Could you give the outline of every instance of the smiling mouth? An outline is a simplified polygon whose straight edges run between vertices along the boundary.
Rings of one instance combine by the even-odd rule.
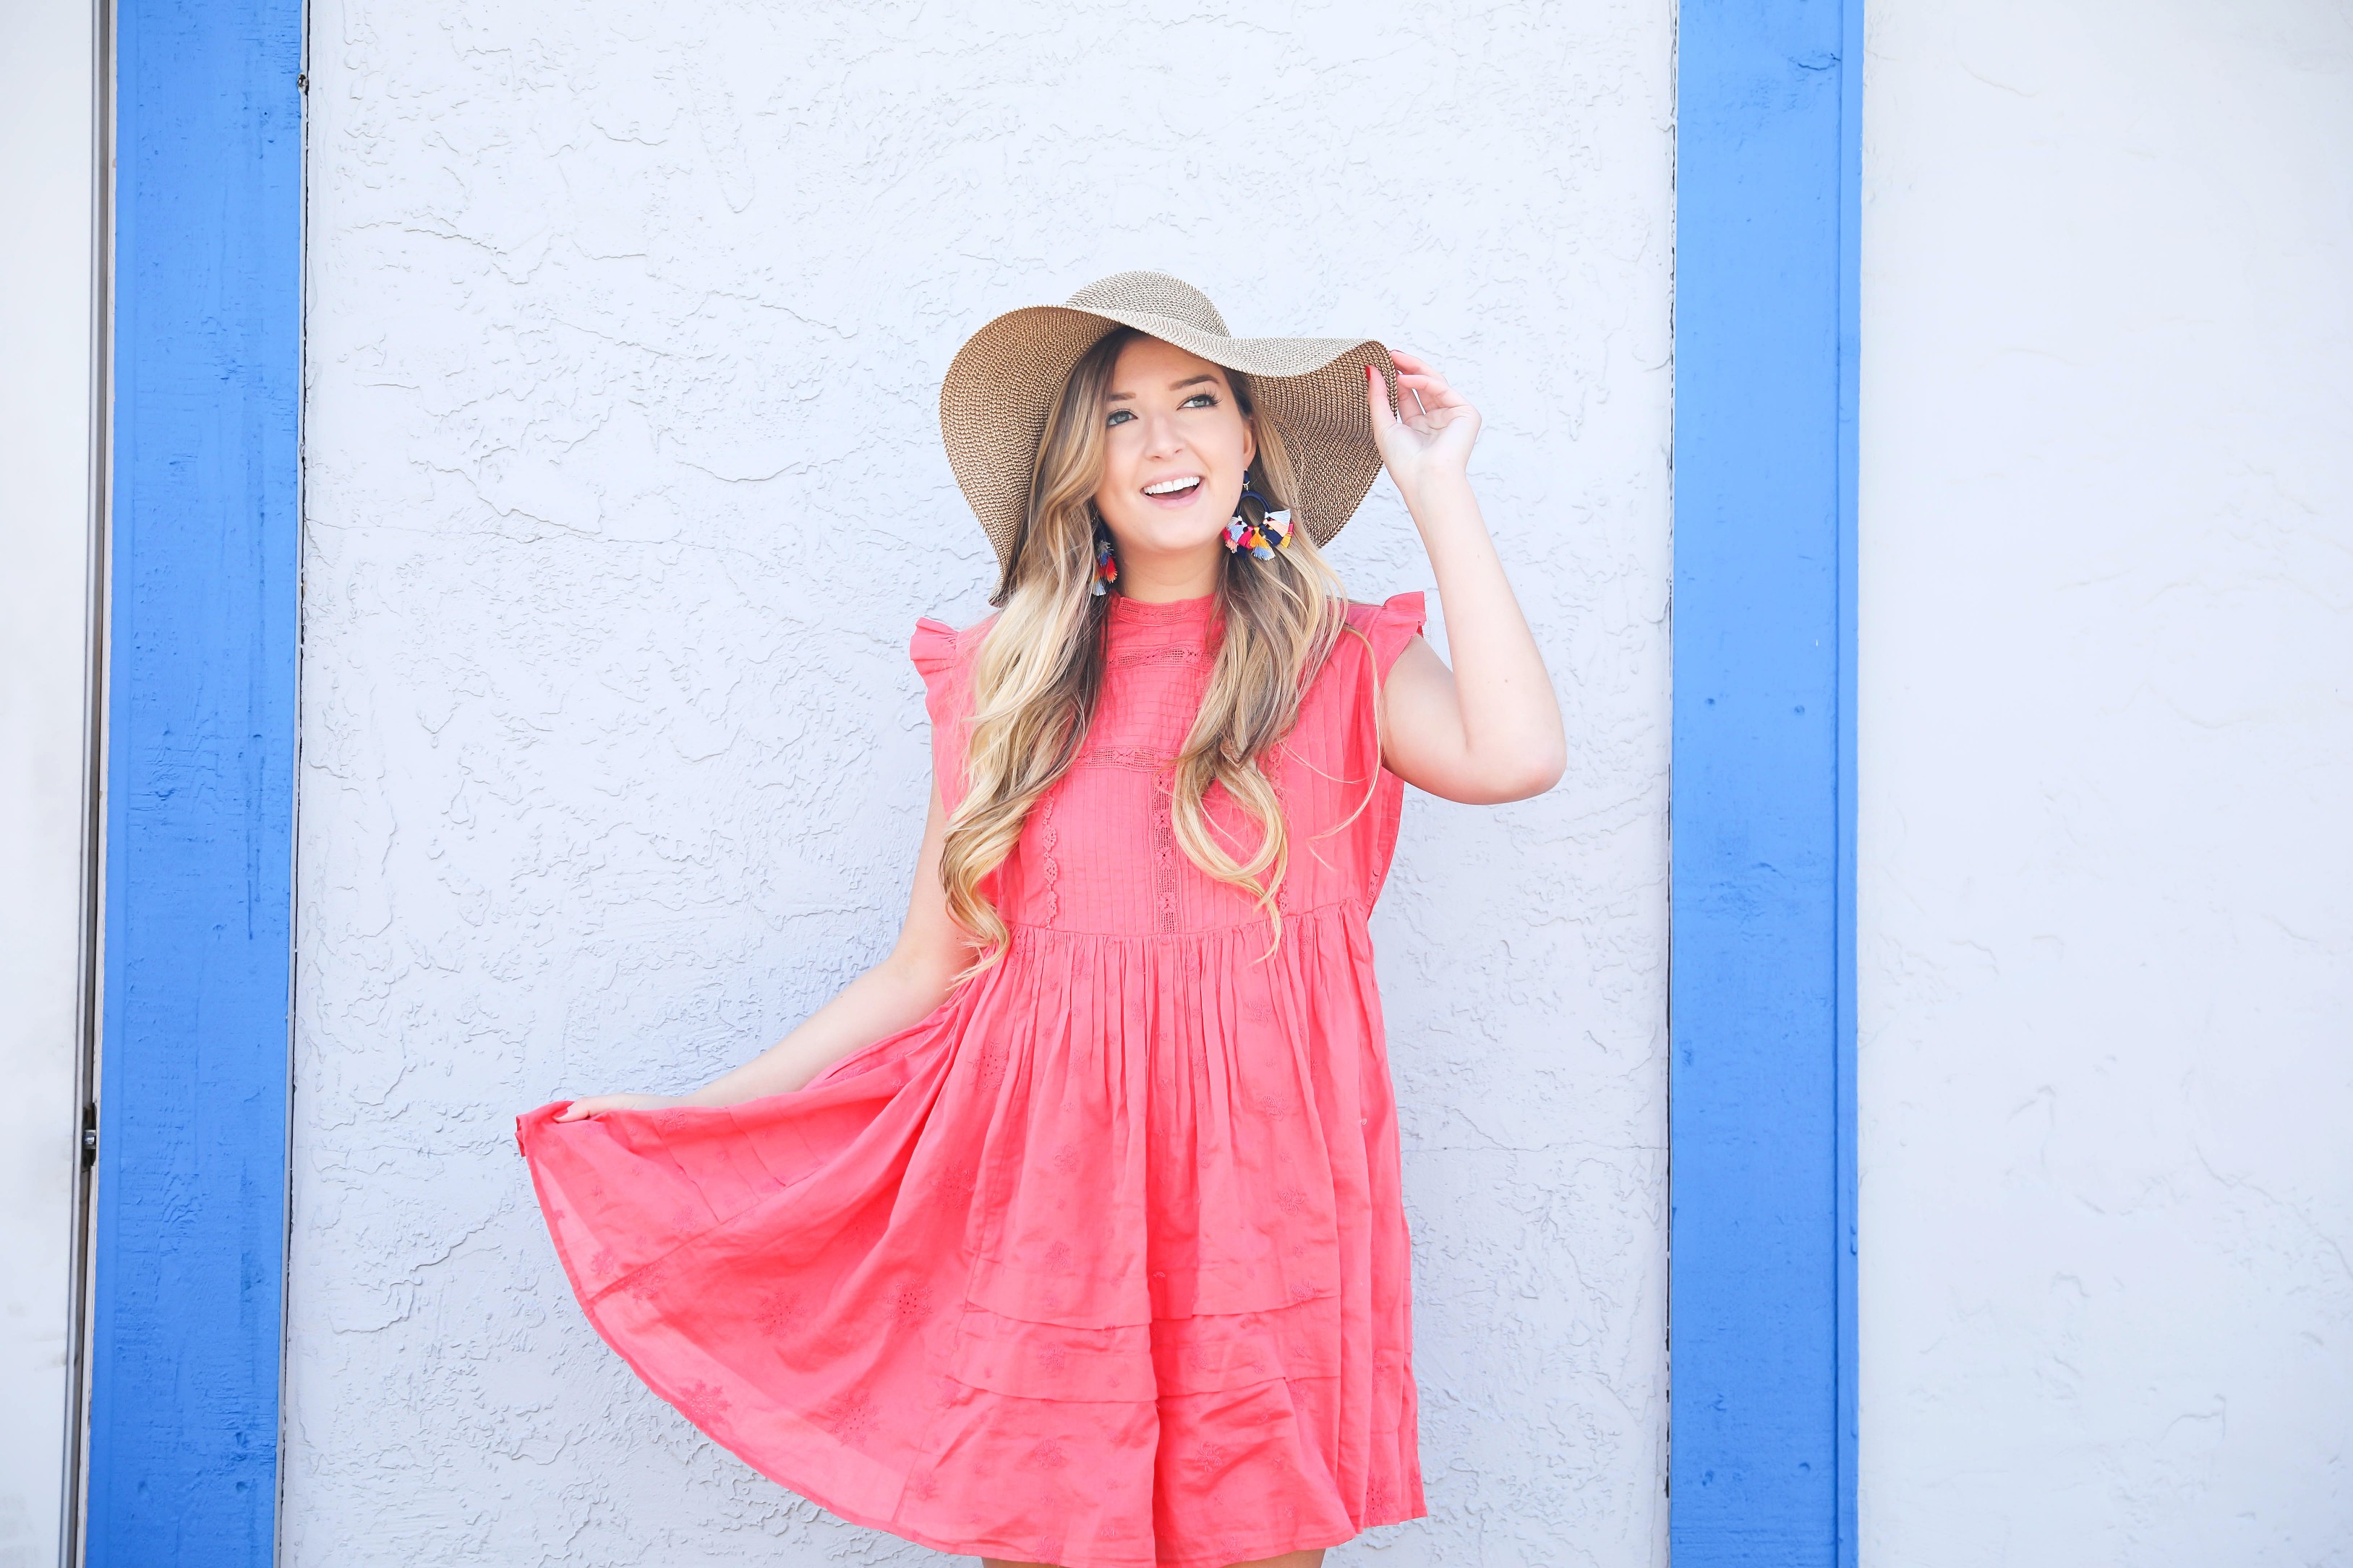
[[[1200,476],[1187,475],[1165,479],[1143,487],[1143,494],[1155,499],[1175,499],[1187,498],[1200,487],[1203,481]]]

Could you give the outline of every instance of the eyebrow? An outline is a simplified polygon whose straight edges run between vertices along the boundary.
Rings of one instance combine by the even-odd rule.
[[[1200,384],[1216,384],[1218,379],[1214,374],[1202,374],[1170,384],[1169,390],[1175,391]],[[1131,393],[1115,392],[1107,395],[1106,401],[1132,400],[1134,395]]]

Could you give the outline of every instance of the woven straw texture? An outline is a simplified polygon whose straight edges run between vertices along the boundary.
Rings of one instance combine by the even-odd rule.
[[[1319,545],[1330,542],[1360,505],[1381,468],[1364,395],[1366,364],[1394,370],[1385,346],[1370,338],[1233,338],[1213,303],[1197,289],[1164,273],[1132,270],[1080,289],[1064,306],[1029,307],[997,317],[975,333],[956,355],[942,385],[940,422],[951,468],[1004,567],[1025,523],[1035,456],[1052,405],[1074,365],[1097,341],[1118,326],[1131,327],[1251,377],[1259,417],[1272,421],[1291,455],[1299,493],[1290,499],[1294,515]]]

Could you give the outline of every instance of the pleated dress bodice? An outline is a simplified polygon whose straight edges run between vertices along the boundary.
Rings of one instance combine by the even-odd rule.
[[[1171,820],[1166,774],[1194,724],[1223,632],[1211,597],[1148,605],[1113,595],[1108,602],[1103,687],[1088,732],[1069,773],[1033,808],[1015,851],[987,888],[1003,915],[1018,925],[1129,937],[1207,932],[1264,921],[1247,894],[1206,874],[1180,850]],[[1338,647],[1307,689],[1296,725],[1261,763],[1284,808],[1292,852],[1277,906],[1286,913],[1374,901],[1394,848],[1402,784],[1383,769],[1371,714],[1375,685],[1421,621],[1420,595],[1402,595],[1381,606],[1354,605]],[[919,623],[911,652],[925,680],[944,798],[951,811],[962,795],[964,723],[970,710],[969,667],[991,621],[959,633],[934,620]],[[1206,802],[1210,821],[1237,852],[1257,843],[1260,830],[1219,788]]]

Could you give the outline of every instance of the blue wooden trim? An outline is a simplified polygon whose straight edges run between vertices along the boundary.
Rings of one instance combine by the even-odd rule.
[[[1831,1568],[1854,1563],[1853,1051],[1854,558],[1862,0],[1694,0],[1682,7],[1679,38],[1672,839],[1671,1544],[1678,1568]]]
[[[1857,743],[1859,642],[1859,441],[1861,343],[1861,267],[1865,0],[1844,0],[1841,16],[1840,173],[1839,578],[1838,820],[1839,851],[1838,901],[1835,1117],[1838,1128],[1837,1201],[1839,1494],[1839,1568],[1858,1568],[1860,1414],[1857,1274],[1859,1261],[1857,1096],[1856,894],[1858,794]]]
[[[116,9],[112,443],[102,1033],[84,1541],[90,1568],[261,1568],[274,1557],[283,1277],[297,634],[301,204],[300,0],[120,0]]]

